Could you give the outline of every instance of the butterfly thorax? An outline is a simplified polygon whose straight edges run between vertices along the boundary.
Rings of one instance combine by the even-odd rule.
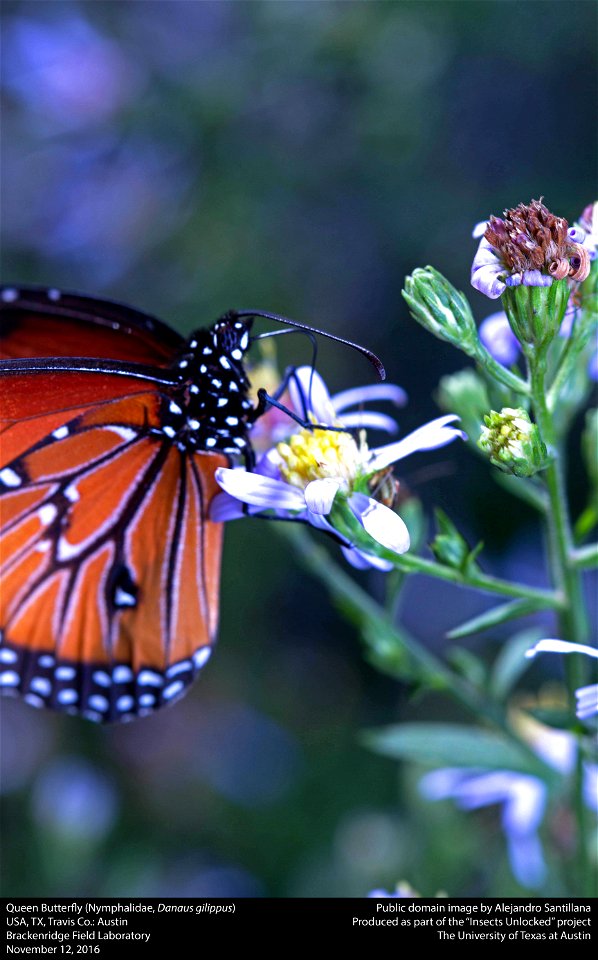
[[[230,455],[244,453],[248,445],[247,433],[250,427],[252,403],[248,396],[250,384],[243,366],[243,359],[249,345],[249,332],[252,321],[240,320],[233,314],[224,317],[211,327],[196,331],[173,362],[172,367],[178,374],[181,382],[164,398],[161,414],[162,423],[160,433],[165,435],[182,450],[193,451],[202,450],[223,452]]]

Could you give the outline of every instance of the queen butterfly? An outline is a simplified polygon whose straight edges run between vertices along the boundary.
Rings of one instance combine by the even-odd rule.
[[[229,312],[210,328],[197,330],[187,341],[163,322],[123,305],[50,289],[3,287],[0,293],[3,323],[0,341],[1,427],[0,506],[2,592],[0,600],[0,687],[4,693],[21,695],[29,704],[80,715],[98,722],[127,720],[146,715],[180,697],[210,656],[217,625],[222,525],[209,520],[209,504],[217,489],[215,469],[243,454],[251,467],[250,426],[268,405],[263,395],[255,408],[249,397],[249,381],[243,366],[254,315],[318,332],[275,315],[254,311]],[[377,358],[358,347],[380,369]]]

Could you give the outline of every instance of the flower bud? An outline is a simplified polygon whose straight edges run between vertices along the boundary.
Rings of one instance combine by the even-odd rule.
[[[430,546],[437,561],[445,566],[464,571],[470,561],[473,562],[479,550],[472,551],[469,545],[446,514],[441,509],[436,509],[435,515],[438,532]]]
[[[550,462],[545,445],[541,438],[537,425],[532,423],[527,412],[521,408],[503,408],[499,413],[495,411],[484,417],[485,424],[477,444],[489,458],[492,463],[504,472],[513,474],[518,477],[529,477],[546,468]]]
[[[438,338],[451,343],[471,356],[475,356],[478,341],[477,330],[468,301],[464,295],[458,291],[435,269],[429,266],[424,269],[418,267],[405,281],[405,287],[402,294],[408,305],[413,318]]]
[[[565,314],[570,292],[569,286],[566,280],[554,280],[548,286],[532,285],[507,286],[502,295],[502,302],[511,327],[517,338],[524,346],[529,345],[537,347],[546,346],[551,342],[558,332]]]

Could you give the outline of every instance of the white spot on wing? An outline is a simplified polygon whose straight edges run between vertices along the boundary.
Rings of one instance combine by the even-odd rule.
[[[185,684],[181,680],[177,680],[171,684],[163,690],[163,697],[165,700],[169,700],[175,697],[184,690]]]
[[[196,668],[199,669],[204,666],[209,659],[211,655],[211,647],[205,647],[193,653],[193,661]]]
[[[230,369],[230,364],[227,358],[223,356],[222,358],[221,356],[219,361],[221,366],[225,369]]]
[[[58,428],[51,433],[54,438],[59,440],[65,438],[69,433],[69,428],[65,425]]]
[[[107,672],[101,671],[95,671],[92,676],[93,681],[98,685],[104,687],[108,687],[111,685],[112,681],[110,677]]]
[[[25,702],[32,706],[36,708],[41,708],[45,706],[44,701],[38,696],[32,693],[27,693],[24,697]]]
[[[73,679],[76,675],[76,671],[73,667],[63,666],[59,666],[55,671],[55,676],[57,680],[67,681]]]
[[[153,671],[145,669],[147,670],[141,670],[138,676],[138,683],[144,686],[146,685],[159,687],[163,685],[163,677],[159,674]]]
[[[112,674],[112,678],[115,683],[125,683],[133,680],[134,676],[133,671],[128,666],[122,665],[114,668]]]
[[[190,660],[187,660],[176,663],[166,670],[166,676],[170,678],[179,674],[179,673],[191,670],[192,664]]]
[[[124,695],[117,699],[116,704],[117,710],[121,711],[125,711],[129,710],[134,706],[135,702],[132,696]]]
[[[52,504],[48,504],[43,506],[37,511],[37,515],[40,520],[42,524],[46,525],[50,524],[54,520],[57,515],[57,510]]]
[[[49,679],[41,677],[35,677],[31,680],[30,687],[31,690],[43,696],[47,696],[51,693],[52,685]]]
[[[12,663],[16,662],[18,658],[16,652],[12,650],[8,649],[0,649],[0,662],[7,663]]]
[[[76,690],[72,689],[65,689],[58,692],[57,697],[58,702],[62,704],[75,704],[78,700],[78,694]]]
[[[123,606],[129,606],[133,607],[136,605],[136,601],[135,597],[121,588],[117,587],[114,600],[116,606],[122,607]]]
[[[89,697],[88,704],[93,710],[103,712],[107,711],[109,708],[109,702],[105,696],[95,694]]]
[[[15,471],[8,467],[6,467],[0,471],[0,480],[5,486],[15,488],[20,486],[22,482],[20,477]]]
[[[57,548],[57,558],[60,560],[68,560],[78,555],[86,544],[71,545],[65,538],[61,537],[58,541]]]
[[[6,671],[0,674],[0,685],[10,687],[19,685],[19,675],[14,671]]]
[[[105,429],[116,434],[126,441],[130,441],[136,438],[137,433],[134,429],[118,425],[108,425]]]

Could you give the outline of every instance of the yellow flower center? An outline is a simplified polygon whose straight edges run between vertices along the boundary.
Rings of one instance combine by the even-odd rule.
[[[367,457],[368,449],[364,440],[358,445],[353,437],[345,432],[320,429],[309,429],[303,428],[291,436],[288,441],[277,444],[277,451],[281,458],[280,470],[283,477],[288,483],[303,489],[313,480],[325,478],[340,478],[350,488]]]

